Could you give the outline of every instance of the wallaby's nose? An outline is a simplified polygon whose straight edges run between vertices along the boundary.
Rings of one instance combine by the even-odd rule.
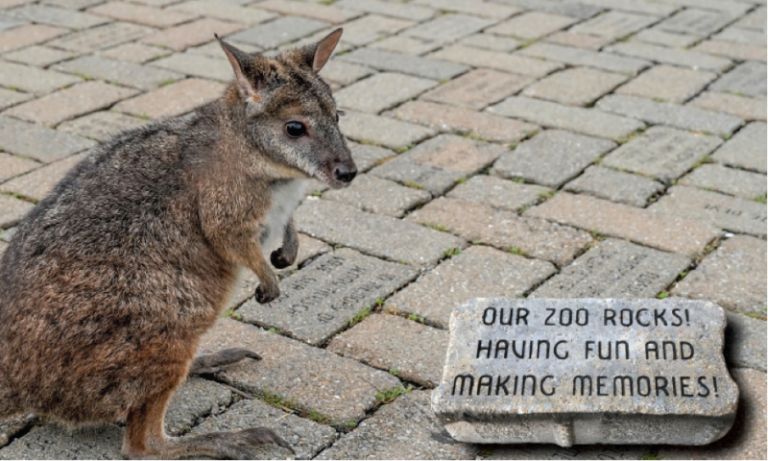
[[[343,164],[338,164],[334,170],[334,174],[337,179],[345,183],[349,183],[353,180],[357,173],[356,166],[352,165],[351,167],[347,165]]]

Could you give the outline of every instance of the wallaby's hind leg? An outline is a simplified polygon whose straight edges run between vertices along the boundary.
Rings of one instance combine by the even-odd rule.
[[[214,353],[197,357],[194,360],[189,370],[189,374],[213,374],[222,371],[222,367],[242,360],[245,358],[251,358],[257,360],[261,360],[261,356],[249,350],[238,348],[227,349]]]
[[[255,428],[229,433],[222,432],[205,434],[200,436],[180,438],[171,438],[166,435],[164,429],[164,414],[173,391],[171,389],[153,397],[138,409],[129,411],[122,451],[128,459],[147,458],[175,459],[202,456],[218,459],[255,459],[255,446],[274,443],[293,452],[292,448],[269,428]]]
[[[298,255],[299,242],[297,233],[292,217],[287,224],[284,233],[282,246],[278,249],[272,252],[270,259],[273,266],[278,269],[282,269],[290,266],[295,263]]]

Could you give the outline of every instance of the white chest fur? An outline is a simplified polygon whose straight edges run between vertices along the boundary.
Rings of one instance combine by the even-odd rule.
[[[263,224],[264,227],[261,236],[261,242],[262,250],[265,255],[269,255],[281,243],[285,228],[293,212],[303,198],[304,198],[307,181],[302,179],[280,181],[270,187],[271,201],[271,206],[268,211]]]

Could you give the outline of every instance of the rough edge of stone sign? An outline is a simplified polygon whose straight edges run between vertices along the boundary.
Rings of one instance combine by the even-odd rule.
[[[724,333],[727,321],[723,309],[709,301],[673,299],[533,299],[475,298],[453,310],[450,322],[450,340],[441,385],[432,392],[432,410],[455,440],[472,443],[553,443],[565,447],[580,444],[646,444],[705,445],[723,437],[734,423],[738,400],[738,387],[728,372],[723,355]],[[527,309],[527,319],[517,331],[521,343],[546,337],[565,340],[558,360],[528,360],[516,349],[511,361],[499,356],[498,341],[495,357],[491,356],[492,335],[504,335],[510,344],[516,336],[511,309],[505,325],[486,323],[485,310],[492,307],[514,309],[519,323],[522,309]],[[592,329],[585,319],[582,327],[554,325],[546,317],[567,308],[587,310],[596,323]],[[688,360],[695,358],[681,367],[682,359],[667,360],[675,346],[664,346],[664,356],[649,354],[649,342],[677,337],[681,352],[683,339],[691,346]],[[586,348],[587,343],[606,340],[614,339],[616,352],[614,364],[593,360]],[[638,320],[642,314],[643,326],[620,326],[608,334],[608,308],[618,313],[625,309]],[[593,395],[591,377],[587,394],[585,380],[590,371],[598,378],[613,379],[613,394],[596,392],[602,397]],[[680,394],[666,387],[672,379],[670,372],[693,374],[686,385],[678,375]],[[562,360],[568,347],[574,362],[583,362],[581,368]],[[636,395],[629,382],[625,398],[624,380],[627,375],[636,380]],[[620,342],[627,342],[625,362],[619,363]],[[526,376],[534,376],[533,385],[526,388]],[[461,377],[461,390],[457,396],[455,381]],[[516,380],[518,376],[523,376],[520,396]],[[477,393],[473,396],[474,374],[478,379]],[[584,357],[578,357],[579,347],[571,349],[584,344]],[[542,391],[536,395],[536,372]],[[640,380],[647,377],[647,383],[642,394]],[[673,310],[682,317],[680,323],[672,314]],[[642,345],[641,353],[629,346]],[[544,386],[545,375],[550,373],[549,382]],[[470,392],[464,395],[465,379]],[[656,381],[659,372],[666,381]],[[700,387],[702,376],[708,386]],[[514,394],[506,392],[514,384]],[[620,396],[616,380],[622,385]],[[656,320],[659,314],[668,321]],[[513,375],[515,380],[501,381]],[[494,383],[497,394],[491,395]]]

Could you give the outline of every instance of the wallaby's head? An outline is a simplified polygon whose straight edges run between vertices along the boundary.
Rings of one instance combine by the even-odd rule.
[[[319,42],[286,52],[270,59],[258,53],[246,53],[217,37],[234,70],[235,79],[224,101],[234,107],[234,112],[244,117],[240,124],[246,131],[245,136],[249,144],[275,162],[311,177],[316,177],[335,188],[343,187],[351,182],[357,171],[349,149],[339,129],[338,122],[339,115],[329,85],[319,77],[318,73],[329,59],[341,36],[343,29],[337,29]]]

